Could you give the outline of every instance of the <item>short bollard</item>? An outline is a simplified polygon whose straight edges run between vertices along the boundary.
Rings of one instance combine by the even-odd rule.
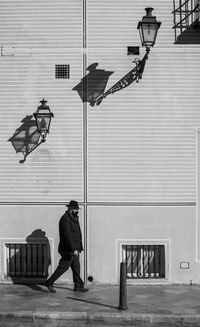
[[[127,304],[127,291],[126,274],[126,262],[121,262],[120,265],[120,281],[119,298],[119,305],[118,310],[126,310],[128,309]]]

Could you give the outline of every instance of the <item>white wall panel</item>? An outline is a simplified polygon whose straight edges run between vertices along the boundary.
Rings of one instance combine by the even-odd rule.
[[[147,62],[142,80],[138,83],[133,83],[126,88],[108,96],[99,106],[89,107],[88,114],[88,201],[95,201],[173,201],[196,201],[196,152],[195,127],[200,124],[200,113],[199,108],[200,96],[199,92],[200,70],[200,59],[198,51],[188,54],[181,50],[177,52],[152,49]],[[120,50],[113,53],[109,50],[102,50],[96,55],[95,50],[89,49],[89,64],[95,60],[99,63],[99,67],[114,71],[109,80],[107,89],[135,66],[129,57]]]
[[[196,201],[196,151],[195,128],[200,122],[199,104],[200,100],[199,86],[200,78],[200,47],[196,45],[184,45],[178,46],[174,44],[173,16],[173,1],[154,1],[150,3],[138,0],[115,0],[107,1],[87,0],[88,57],[88,64],[98,62],[100,68],[114,72],[109,79],[107,89],[133,68],[135,56],[127,56],[127,46],[140,46],[140,60],[144,54],[144,49],[141,48],[137,25],[145,14],[145,7],[154,7],[153,13],[162,24],[158,32],[156,44],[149,54],[142,80],[138,84],[134,82],[128,87],[105,98],[99,106],[93,108],[89,106],[88,117],[88,201],[104,201],[167,202]]]
[[[67,0],[69,1],[61,0],[56,1],[50,0],[10,0],[8,1],[1,1],[0,6],[0,43],[3,45],[13,45],[17,47],[80,47],[82,40],[82,34],[81,30],[82,26],[82,0]]]
[[[172,9],[173,11],[173,2],[168,0],[163,1],[155,0],[151,1],[131,0],[111,0],[109,1],[105,0],[101,1],[95,0],[88,0],[87,3],[88,46],[98,48],[106,47],[111,48],[124,47],[125,49],[127,45],[140,45],[139,35],[137,28],[138,23],[146,13],[144,8],[149,7],[153,7],[154,9],[153,13],[157,18],[157,20],[162,22],[162,32],[159,32],[157,42],[161,46],[168,47],[170,42],[174,42],[174,31],[172,30],[173,22]]]
[[[0,57],[0,86],[1,90],[0,97],[0,145],[1,149],[0,164],[0,202],[9,201],[21,202],[26,201],[40,202],[47,201],[56,202],[69,201],[72,197],[82,201],[83,178],[82,163],[82,104],[77,94],[72,89],[79,81],[82,70],[82,54],[80,50],[74,53],[70,50],[66,50],[61,52],[41,49],[41,51],[33,51],[29,57],[18,56],[8,57]],[[50,132],[47,136],[46,142],[42,144],[29,155],[24,163],[20,165],[19,160],[23,159],[22,153],[16,153],[8,139],[13,135],[16,129],[22,125],[21,121],[27,115],[31,115],[35,112],[43,97],[47,100],[51,110],[55,115],[51,123]],[[55,79],[55,64],[70,64],[70,79]]]

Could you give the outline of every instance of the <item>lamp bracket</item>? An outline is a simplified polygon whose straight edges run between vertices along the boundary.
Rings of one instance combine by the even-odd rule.
[[[143,72],[145,67],[146,60],[148,59],[148,54],[150,50],[149,48],[146,48],[146,52],[144,56],[141,61],[139,58],[135,58],[135,59],[133,62],[135,63],[135,67],[123,77],[116,83],[111,87],[104,93],[100,95],[96,100],[91,103],[90,102],[91,106],[98,105],[102,102],[102,100],[108,96],[110,94],[112,94],[126,87],[127,87],[135,81],[138,82],[142,77]]]

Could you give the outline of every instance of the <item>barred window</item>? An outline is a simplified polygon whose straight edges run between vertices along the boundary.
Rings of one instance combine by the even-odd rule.
[[[50,262],[50,252],[49,248],[48,243],[5,243],[6,251],[6,268],[5,277],[16,278],[46,278],[48,275],[48,269]]]
[[[165,278],[165,246],[156,244],[156,245],[141,244],[139,245],[122,245],[123,257],[126,263],[127,279],[152,278]]]

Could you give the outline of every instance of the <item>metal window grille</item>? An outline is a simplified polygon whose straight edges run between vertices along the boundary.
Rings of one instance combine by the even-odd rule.
[[[190,26],[191,26],[197,19],[199,23],[200,2],[200,0],[173,0],[173,12],[172,12],[174,16],[174,25],[173,27],[175,31],[175,42],[176,42],[179,35],[181,34]]]
[[[65,79],[69,79],[70,77],[70,66],[68,65],[55,65],[55,78]]]
[[[122,245],[123,256],[123,260],[127,263],[126,264],[127,279],[152,279],[165,278],[165,245]]]
[[[49,247],[47,243],[26,243],[28,244],[20,243],[6,243],[6,257],[7,277],[16,278],[22,278],[20,277],[28,278],[32,277],[39,278],[46,278],[48,275],[48,268],[50,260],[50,254]]]

